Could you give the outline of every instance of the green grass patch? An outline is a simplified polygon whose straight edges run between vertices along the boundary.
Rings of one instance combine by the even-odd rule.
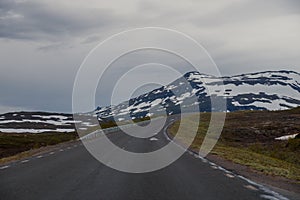
[[[289,162],[275,158],[276,157],[269,156],[263,153],[257,153],[247,148],[242,148],[226,146],[217,145],[211,153],[219,156],[226,159],[234,162],[235,163],[247,166],[254,170],[261,172],[268,175],[282,176],[283,177],[295,180],[300,181],[300,170],[299,165]]]
[[[275,137],[297,133],[300,129],[300,109],[294,109],[290,111],[267,112],[269,111],[244,111],[227,114],[225,125],[219,140],[211,153],[238,164],[247,166],[254,170],[261,172],[268,175],[273,175],[288,178],[293,180],[300,181],[300,137],[286,141],[276,141]],[[201,113],[200,122],[196,122],[197,117],[192,115],[174,123],[169,129],[169,134],[174,136],[178,133],[179,123],[184,129],[185,133],[178,137],[181,143],[186,144],[191,138],[190,133],[194,124],[199,124],[197,134],[189,148],[199,152],[203,139],[206,135],[210,120],[210,113]]]

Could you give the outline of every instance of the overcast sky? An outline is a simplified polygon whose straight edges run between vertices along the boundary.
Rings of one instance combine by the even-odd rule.
[[[134,28],[151,26],[175,29],[192,37],[204,46],[215,62],[223,75],[229,75],[268,70],[277,70],[281,69],[299,71],[300,61],[300,0],[227,0],[207,1],[193,0],[179,1],[167,0],[163,1],[149,0],[138,1],[114,0],[107,1],[94,0],[0,0],[0,70],[0,112],[19,110],[37,110],[71,112],[73,83],[78,69],[86,56],[97,44],[112,35],[122,31]],[[100,92],[96,98],[100,105],[107,105],[109,101],[105,94]]]

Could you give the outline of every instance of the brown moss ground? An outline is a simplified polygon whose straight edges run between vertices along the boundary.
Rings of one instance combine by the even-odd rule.
[[[279,141],[274,139],[277,137],[292,134],[300,133],[300,109],[298,108],[293,110],[272,112],[268,111],[241,111],[227,114],[224,128],[217,144],[212,151],[211,154],[217,155],[238,164],[248,166],[252,169],[268,175],[280,176],[300,182],[300,139],[299,137],[285,141]],[[196,137],[193,142],[190,148],[198,152],[206,133],[210,119],[210,113],[202,113],[200,115],[201,119]],[[186,140],[189,134],[188,133],[192,123],[195,123],[195,116],[191,116],[181,120],[186,132],[186,138],[182,137],[179,139],[182,141]],[[169,132],[173,137],[176,133],[180,122],[175,122],[172,127],[169,128]]]

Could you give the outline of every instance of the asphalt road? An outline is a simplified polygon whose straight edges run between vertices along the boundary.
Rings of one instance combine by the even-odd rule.
[[[227,171],[205,159],[201,159],[190,152],[187,152],[176,161],[167,167],[154,172],[138,174],[125,173],[110,168],[99,162],[89,154],[80,141],[69,146],[16,162],[4,166],[0,166],[0,200],[10,200],[27,199],[31,200],[40,199],[67,199],[76,200],[91,199],[104,200],[108,199],[117,200],[146,200],[151,199],[166,200],[170,199],[177,200],[194,200],[198,199],[213,200],[218,199],[222,200],[271,199],[285,199],[284,197],[265,188]],[[108,134],[109,139],[114,143],[125,150],[137,152],[149,152],[160,148],[169,142],[164,135],[164,129],[150,139],[139,139],[119,133]],[[173,119],[168,119],[168,123]]]

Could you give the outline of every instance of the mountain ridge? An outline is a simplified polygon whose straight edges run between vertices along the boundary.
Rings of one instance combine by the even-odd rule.
[[[163,86],[119,104],[105,107],[99,107],[93,111],[86,113],[80,114],[81,120],[74,121],[72,114],[36,111],[18,112],[11,112],[4,114],[0,114],[0,132],[5,133],[48,133],[53,132],[62,133],[66,132],[70,133],[75,131],[75,124],[79,125],[81,130],[86,130],[97,126],[93,119],[98,116],[99,122],[105,124],[106,122],[132,120],[137,120],[156,115],[166,115],[178,114],[182,112],[202,112],[221,111],[216,108],[211,108],[211,98],[217,101],[226,102],[227,109],[221,112],[230,112],[242,110],[283,110],[300,107],[300,74],[293,71],[282,70],[278,71],[269,71],[250,73],[232,76],[217,77],[197,72],[189,72],[167,85]],[[225,89],[222,92],[219,86],[223,81]]]
[[[300,106],[300,73],[288,70],[280,70],[276,71],[266,71],[242,74],[240,75],[218,77],[193,71],[185,74],[171,83],[129,100],[116,105],[99,108],[94,111],[99,117],[99,119],[110,119],[114,116],[118,116],[121,122],[124,115],[129,114],[132,119],[150,116],[156,113],[149,113],[149,109],[161,104],[162,106],[157,111],[164,109],[170,114],[180,113],[178,105],[185,106],[190,106],[191,102],[187,100],[193,96],[197,96],[199,102],[192,102],[199,105],[200,111],[209,112],[215,110],[208,108],[211,104],[210,97],[218,98],[220,100],[226,98],[228,112],[240,110],[275,110],[288,109]],[[184,78],[191,86],[192,91],[184,90],[185,84]],[[223,83],[225,88],[225,93],[221,95],[219,86]],[[177,90],[181,96],[175,96],[170,93],[170,90]],[[214,91],[210,94],[208,94],[208,86],[210,91]],[[160,111],[155,114],[161,114]]]

